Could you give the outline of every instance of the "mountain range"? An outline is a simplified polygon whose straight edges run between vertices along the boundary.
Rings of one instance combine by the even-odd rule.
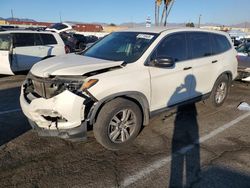
[[[142,23],[126,22],[127,23],[117,24],[117,26],[128,27],[140,27],[145,25],[145,23],[143,21]],[[9,21],[13,20],[16,21],[22,21],[35,22],[37,21],[32,19],[26,18],[4,18],[0,17],[0,20],[4,20]],[[231,27],[246,28],[250,28],[250,22],[243,22],[241,23],[229,25],[224,25],[227,26]],[[187,24],[185,23],[168,23],[168,26],[171,27],[183,27]],[[223,24],[213,23],[207,23],[203,24],[200,25],[204,26],[223,26]],[[107,26],[111,24],[105,23],[97,23],[92,22],[92,24],[99,24],[103,26]],[[69,21],[67,22],[76,23],[82,23],[84,22],[79,22]]]

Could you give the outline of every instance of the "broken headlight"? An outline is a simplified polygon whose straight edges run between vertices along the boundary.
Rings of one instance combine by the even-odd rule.
[[[50,86],[50,88],[58,93],[60,93],[64,91],[64,90],[68,90],[75,93],[75,92],[79,92],[81,87],[82,87],[85,78],[81,76],[56,76],[53,80],[53,81]]]
[[[58,76],[54,79],[58,80],[52,86],[52,88],[56,88],[59,93],[67,89],[68,90],[75,93],[80,93],[87,90],[88,89],[95,85],[98,81],[97,79],[91,79],[87,81],[84,82],[85,77],[77,77],[71,76],[73,77],[59,76]]]

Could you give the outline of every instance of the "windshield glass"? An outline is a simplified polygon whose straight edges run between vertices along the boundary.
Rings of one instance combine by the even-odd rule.
[[[146,50],[155,39],[158,35],[156,34],[149,33],[127,32],[117,32],[109,35],[104,38],[98,42],[86,51],[85,51],[83,55],[85,56],[114,61],[125,61],[126,63],[130,63],[135,61],[139,59]]]
[[[64,24],[58,23],[57,23],[53,25],[49,28],[54,29],[61,30],[67,28],[68,26]]]
[[[8,51],[10,49],[11,43],[11,36],[8,34],[1,34],[0,37],[0,50],[4,50]]]
[[[246,52],[250,51],[250,45],[248,42],[247,44],[243,44],[239,46],[236,50],[239,52],[245,53]]]

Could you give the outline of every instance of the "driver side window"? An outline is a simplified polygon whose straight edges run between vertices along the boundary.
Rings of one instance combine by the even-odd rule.
[[[185,33],[177,33],[179,34],[174,34],[166,37],[166,38],[162,40],[155,51],[152,56],[152,58],[171,58],[177,62],[185,60],[188,58],[187,52],[187,48],[186,37]]]

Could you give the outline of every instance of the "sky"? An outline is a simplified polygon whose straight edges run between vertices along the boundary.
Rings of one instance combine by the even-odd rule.
[[[3,18],[11,17],[11,8],[13,11],[14,17],[23,18],[29,18],[37,21],[58,22],[60,21],[60,14],[63,21],[95,22],[104,23],[111,23],[120,24],[126,22],[144,22],[149,15],[154,22],[154,0],[109,0],[105,1],[101,0],[0,0],[0,17],[5,17]],[[167,22],[174,23],[198,22],[199,15],[201,15],[201,23],[213,23],[229,25],[250,21],[250,11],[249,0],[176,0]]]

